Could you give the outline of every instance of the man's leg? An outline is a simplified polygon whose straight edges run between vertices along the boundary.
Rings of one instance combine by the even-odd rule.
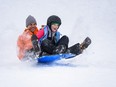
[[[33,46],[33,48],[35,52],[39,52],[40,50],[40,49],[38,45],[38,39],[36,35],[32,35],[31,39]]]

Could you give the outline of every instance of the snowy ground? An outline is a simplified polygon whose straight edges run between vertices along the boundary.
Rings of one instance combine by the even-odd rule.
[[[115,51],[116,45],[116,9],[116,1],[114,0],[18,0],[0,0],[0,47],[0,54],[1,60],[0,67],[0,87],[116,87],[116,55]],[[64,34],[68,35],[70,39],[70,46],[74,44],[74,43],[81,42],[85,39],[86,36],[88,36],[92,39],[92,43],[88,49],[84,51],[84,53],[71,60],[65,60],[59,61],[55,63],[46,65],[34,63],[23,63],[19,61],[16,55],[16,43],[18,36],[18,35],[22,33],[25,27],[25,21],[26,17],[31,14],[36,18],[36,19],[40,28],[41,24],[46,24],[46,21],[49,16],[55,14],[62,18],[62,24],[59,30],[60,31]]]

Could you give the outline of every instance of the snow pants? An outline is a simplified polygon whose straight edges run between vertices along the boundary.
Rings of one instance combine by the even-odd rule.
[[[48,54],[52,54],[54,49],[58,46],[61,45],[65,45],[66,47],[67,48],[68,48],[69,38],[66,36],[62,36],[60,40],[55,44],[53,44],[53,42],[47,39],[43,40],[41,45],[41,49],[43,52],[47,52]]]

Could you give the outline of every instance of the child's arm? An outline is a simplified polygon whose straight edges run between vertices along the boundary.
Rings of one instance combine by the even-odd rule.
[[[44,35],[44,29],[40,29],[36,35],[38,38],[39,41]]]

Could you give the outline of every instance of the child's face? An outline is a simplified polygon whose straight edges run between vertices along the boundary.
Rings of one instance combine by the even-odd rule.
[[[56,32],[58,30],[59,26],[58,24],[52,24],[51,27],[52,32]]]
[[[27,28],[30,30],[32,31],[30,32],[34,32],[34,31],[36,28],[36,23],[33,23],[29,24]]]

